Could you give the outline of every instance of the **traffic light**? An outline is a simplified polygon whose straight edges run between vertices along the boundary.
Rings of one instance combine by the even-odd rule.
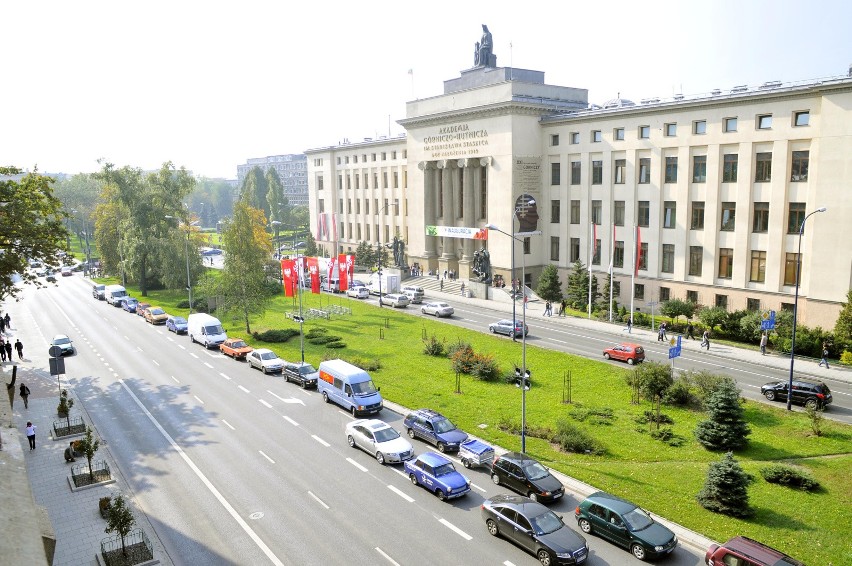
[[[516,387],[520,388],[523,381],[524,390],[530,390],[531,384],[531,371],[528,369],[526,369],[522,379],[521,369],[516,367],[515,370],[515,383]]]

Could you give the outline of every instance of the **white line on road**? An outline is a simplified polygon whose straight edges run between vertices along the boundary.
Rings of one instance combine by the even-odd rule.
[[[155,365],[159,367],[160,365],[156,360],[152,360],[152,361]]]
[[[129,337],[125,335],[124,338],[129,341],[130,341]]]
[[[231,378],[225,374],[220,372],[220,375],[227,380],[231,380]]]
[[[297,422],[291,418],[285,415],[283,418],[295,426],[299,426]]]
[[[178,379],[173,376],[169,376],[177,383],[180,383]]]
[[[238,385],[238,388],[246,393],[250,393],[250,391],[248,389],[241,385]]]
[[[272,408],[272,405],[267,402],[263,399],[259,399],[259,402],[268,408]]]
[[[197,359],[200,358],[194,353],[190,353],[191,356]]]
[[[325,441],[321,438],[316,435],[312,435],[312,439],[313,437],[315,440],[321,444],[326,447],[330,447],[330,444]]]
[[[236,430],[229,422],[224,419],[222,419],[222,422],[232,430]]]
[[[345,416],[351,420],[355,420],[357,418],[355,417],[349,413],[341,410],[339,410],[339,413]]]
[[[211,369],[213,369],[213,366],[207,362],[204,362],[204,365]]]
[[[475,484],[471,483],[471,486],[485,493],[486,491],[485,489]]]
[[[185,346],[179,344],[179,346],[178,344],[179,348],[186,350]]]
[[[260,454],[267,459],[270,463],[275,464],[275,461],[273,460],[267,455],[262,451],[259,451]]]
[[[472,536],[469,535],[445,519],[441,518],[439,522],[446,526],[448,528],[453,531],[466,540],[472,540]]]
[[[299,399],[295,398],[284,398],[280,396],[269,390],[266,391],[281,401],[285,403],[294,404],[300,404],[305,405],[303,401]]]
[[[515,564],[510,561],[507,560],[503,562],[503,565],[506,566],[515,566]]]
[[[367,468],[354,461],[352,458],[347,457],[346,460],[354,466],[363,472],[368,472]]]
[[[308,494],[313,498],[321,505],[326,509],[329,509],[329,506],[325,503],[318,497],[310,491],[308,491]]]
[[[395,566],[400,566],[399,563],[394,560],[387,554],[378,547],[375,547],[375,550],[390,563]]]
[[[391,468],[392,470],[400,475],[405,478],[408,479],[408,477],[404,471],[394,468]]]
[[[169,336],[167,336],[167,340],[174,342],[173,338]]]
[[[392,491],[410,503],[415,501],[415,500],[394,486],[392,485],[388,485],[387,487]]]
[[[204,405],[204,402],[197,396],[193,395],[193,396],[197,401],[203,405]]]

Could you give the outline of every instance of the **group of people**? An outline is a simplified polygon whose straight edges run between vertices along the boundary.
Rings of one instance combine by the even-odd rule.
[[[9,361],[9,362],[13,361],[13,345],[6,334],[7,330],[11,330],[11,318],[8,312],[4,316],[0,316],[0,361],[4,362]],[[14,345],[14,349],[17,351],[19,359],[23,360],[23,345],[18,338]]]
[[[553,305],[551,301],[546,301],[543,316],[552,317],[553,313]],[[565,313],[567,306],[567,302],[564,298],[559,305],[559,309],[557,312],[557,316],[561,317],[565,315]]]
[[[10,325],[11,318],[8,312],[4,316],[0,317],[0,333],[4,333],[7,328],[11,328]]]

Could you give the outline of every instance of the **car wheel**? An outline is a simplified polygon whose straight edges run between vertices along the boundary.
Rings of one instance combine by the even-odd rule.
[[[413,473],[409,475],[409,478],[412,484],[414,485],[418,485],[418,482],[415,475]]]
[[[307,387],[307,382],[303,381],[302,381],[300,385],[302,389],[306,389]]]
[[[486,526],[489,533],[493,536],[498,536],[499,533],[499,529],[496,523],[496,522],[491,519],[486,520]]]
[[[808,399],[805,403],[805,407],[813,409],[817,407],[817,401],[814,399]]]
[[[646,555],[644,547],[639,544],[633,544],[631,547],[631,551],[634,556],[638,559],[643,561],[646,559]]]
[[[385,463],[385,459],[382,453],[381,452],[377,452],[376,454],[376,458],[379,464],[383,464]]]
[[[262,372],[263,374],[267,374],[268,372],[266,366],[262,366]]]
[[[421,313],[425,315],[426,314],[426,310],[423,308],[421,308]]]
[[[496,333],[495,328],[493,327],[489,327],[489,329],[492,334]]]
[[[495,473],[492,473],[491,478],[494,484],[499,486],[500,484],[500,480],[499,476]]]
[[[438,442],[437,445],[438,450],[442,453],[446,452],[446,446],[444,443],[440,442]]]
[[[415,439],[416,437],[416,435],[412,428],[410,428],[406,430],[408,435],[411,439]]]
[[[461,460],[464,467],[469,469],[471,468],[471,464],[470,460],[464,458]]]
[[[529,492],[528,495],[529,499],[530,499],[535,502],[539,502],[539,495],[533,492]]]
[[[324,392],[322,394],[323,399],[325,403],[329,403],[328,393]]]
[[[537,557],[540,563],[544,566],[551,566],[551,557],[549,551],[542,549],[537,552]]]
[[[628,365],[634,365],[635,361],[633,358],[628,358],[627,361]]]
[[[764,393],[764,394],[767,400],[771,401],[775,401],[776,395],[775,391],[769,390]]]
[[[581,531],[586,534],[592,534],[592,525],[588,520],[583,518],[578,521],[578,524]]]
[[[603,356],[606,360],[609,360],[611,357],[609,353],[604,353]]]
[[[351,435],[348,435],[347,440],[348,443],[350,447],[355,448],[356,446],[354,439]]]
[[[436,489],[435,494],[438,498],[438,499],[442,501],[446,501],[447,498],[445,493],[440,489]]]
[[[440,316],[438,312],[436,311],[434,314],[434,315],[436,318],[440,318]]]

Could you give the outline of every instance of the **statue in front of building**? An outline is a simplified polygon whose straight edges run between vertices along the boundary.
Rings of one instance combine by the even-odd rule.
[[[480,42],[476,42],[475,47],[474,66],[479,67],[496,67],[496,56],[493,55],[493,42],[492,35],[488,29],[487,25],[482,24],[483,34]]]
[[[472,271],[478,278],[479,282],[490,284],[492,279],[490,258],[490,254],[484,246],[482,249],[474,252]]]
[[[394,239],[393,248],[395,265],[400,268],[406,268],[407,266],[405,262],[405,245],[404,241],[400,238],[395,236]]]

